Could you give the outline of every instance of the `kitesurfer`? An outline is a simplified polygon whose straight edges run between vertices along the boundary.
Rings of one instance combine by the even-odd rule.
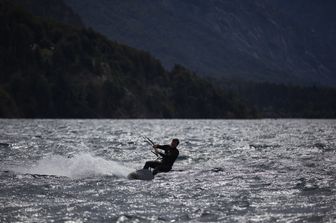
[[[155,153],[161,156],[162,157],[161,161],[147,161],[142,169],[146,169],[153,168],[153,175],[155,175],[160,172],[169,172],[172,168],[173,165],[179,154],[179,149],[178,151],[177,147],[179,144],[179,140],[175,138],[176,139],[173,139],[170,145],[153,145],[154,150],[155,148]],[[162,150],[165,152],[163,153],[158,150]]]

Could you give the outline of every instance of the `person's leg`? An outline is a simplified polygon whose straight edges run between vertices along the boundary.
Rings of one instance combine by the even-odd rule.
[[[168,172],[172,169],[171,168],[170,166],[160,165],[156,167],[153,171],[153,175],[155,175],[160,172]]]
[[[159,161],[147,161],[144,166],[143,169],[155,168],[161,164]]]

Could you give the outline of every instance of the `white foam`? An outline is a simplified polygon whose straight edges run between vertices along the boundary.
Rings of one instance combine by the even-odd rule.
[[[15,171],[23,173],[63,176],[74,178],[81,178],[91,176],[107,175],[111,175],[121,177],[126,177],[130,172],[134,171],[134,169],[124,166],[118,162],[106,160],[100,157],[94,156],[88,153],[82,153],[69,158],[63,156],[55,155],[50,156],[40,160],[33,166],[29,168],[15,168]]]

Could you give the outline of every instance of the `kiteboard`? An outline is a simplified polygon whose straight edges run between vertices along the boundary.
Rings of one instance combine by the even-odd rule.
[[[137,171],[133,172],[128,175],[128,179],[135,180],[153,180],[154,178],[154,176],[150,170],[146,169],[142,169],[138,170],[135,170]]]

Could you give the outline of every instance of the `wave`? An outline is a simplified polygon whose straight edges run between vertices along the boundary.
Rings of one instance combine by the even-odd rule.
[[[36,164],[31,167],[18,167],[13,169],[13,171],[22,173],[31,174],[49,175],[64,176],[72,178],[81,178],[93,176],[110,175],[112,176],[125,177],[131,172],[135,170],[125,166],[117,162],[103,159],[103,158],[94,156],[88,153],[82,153],[69,158],[63,156],[57,155],[53,155],[39,160]]]

